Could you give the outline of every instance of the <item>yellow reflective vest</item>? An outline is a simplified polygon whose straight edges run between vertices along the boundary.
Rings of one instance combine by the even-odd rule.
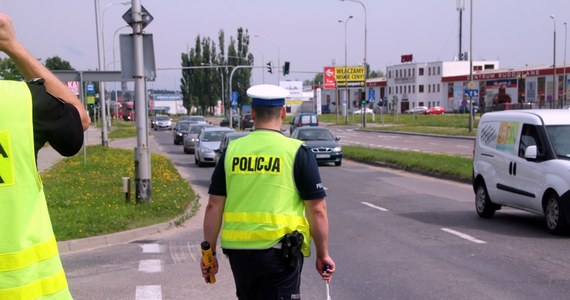
[[[304,204],[296,188],[293,175],[294,158],[303,142],[283,136],[282,134],[267,130],[257,130],[246,136],[232,141],[226,151],[224,163],[227,195],[225,203],[221,236],[221,247],[227,249],[268,249],[277,244],[285,234],[298,230],[304,235],[304,242],[302,250],[304,256],[310,256],[310,229],[305,214]]]
[[[66,279],[59,255],[49,216],[42,183],[36,167],[35,157],[32,112],[32,98],[26,82],[0,81],[0,299],[71,299]]]

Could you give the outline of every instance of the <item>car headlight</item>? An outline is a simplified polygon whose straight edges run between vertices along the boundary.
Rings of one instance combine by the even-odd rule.
[[[176,135],[179,136],[183,136],[183,133],[179,132],[177,132]]]
[[[213,153],[213,150],[209,148],[203,147],[205,148],[200,148],[201,153]]]
[[[336,152],[342,152],[342,147],[340,146],[338,146],[332,149],[334,150],[331,151]]]

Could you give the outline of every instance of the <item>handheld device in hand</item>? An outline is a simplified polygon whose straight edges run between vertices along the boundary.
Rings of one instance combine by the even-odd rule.
[[[210,275],[208,279],[208,283],[213,284],[216,282],[215,274],[213,273],[214,271],[214,262],[213,253],[210,245],[208,241],[203,241],[201,244],[202,257],[204,264],[208,267],[210,271]]]
[[[326,288],[327,300],[331,300],[330,293],[329,285],[329,281],[326,281]],[[330,268],[330,265],[326,264],[328,265],[325,265],[323,272],[327,272]]]

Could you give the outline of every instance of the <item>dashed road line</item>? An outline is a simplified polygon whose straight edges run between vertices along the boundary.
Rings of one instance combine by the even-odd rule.
[[[367,202],[360,202],[363,204],[370,207],[384,212],[388,212],[389,210],[385,208],[378,206],[372,204]]]
[[[159,244],[153,243],[155,244],[142,244],[141,247],[142,247],[143,253],[159,253],[161,252]]]
[[[162,267],[161,260],[142,260],[139,262],[139,266],[138,270],[142,272],[149,273],[157,273],[162,271]]]
[[[146,285],[144,286],[137,286],[136,289],[136,293],[135,300],[161,300],[162,298],[161,286],[159,285]]]
[[[480,240],[469,235],[464,233],[447,228],[441,228],[441,230],[457,236],[461,238],[465,239],[471,242],[479,244],[484,244],[488,242],[481,240]]]

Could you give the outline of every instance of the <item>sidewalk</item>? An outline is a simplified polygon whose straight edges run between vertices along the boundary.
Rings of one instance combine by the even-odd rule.
[[[61,254],[97,248],[130,242],[152,234],[161,233],[174,227],[174,220],[145,227],[110,234],[79,239],[58,242],[58,247]],[[39,172],[47,170],[52,166],[65,158],[49,146],[47,146],[39,151],[37,163]],[[123,139],[109,140],[109,147],[125,149],[134,149],[137,145],[137,137]],[[85,133],[85,145],[96,145],[101,144],[101,128],[89,128]],[[154,153],[161,153],[161,147],[155,141],[151,135],[148,140],[149,144],[149,150]],[[194,191],[200,195],[200,199],[205,199],[204,191]],[[75,155],[88,155],[85,148]]]

